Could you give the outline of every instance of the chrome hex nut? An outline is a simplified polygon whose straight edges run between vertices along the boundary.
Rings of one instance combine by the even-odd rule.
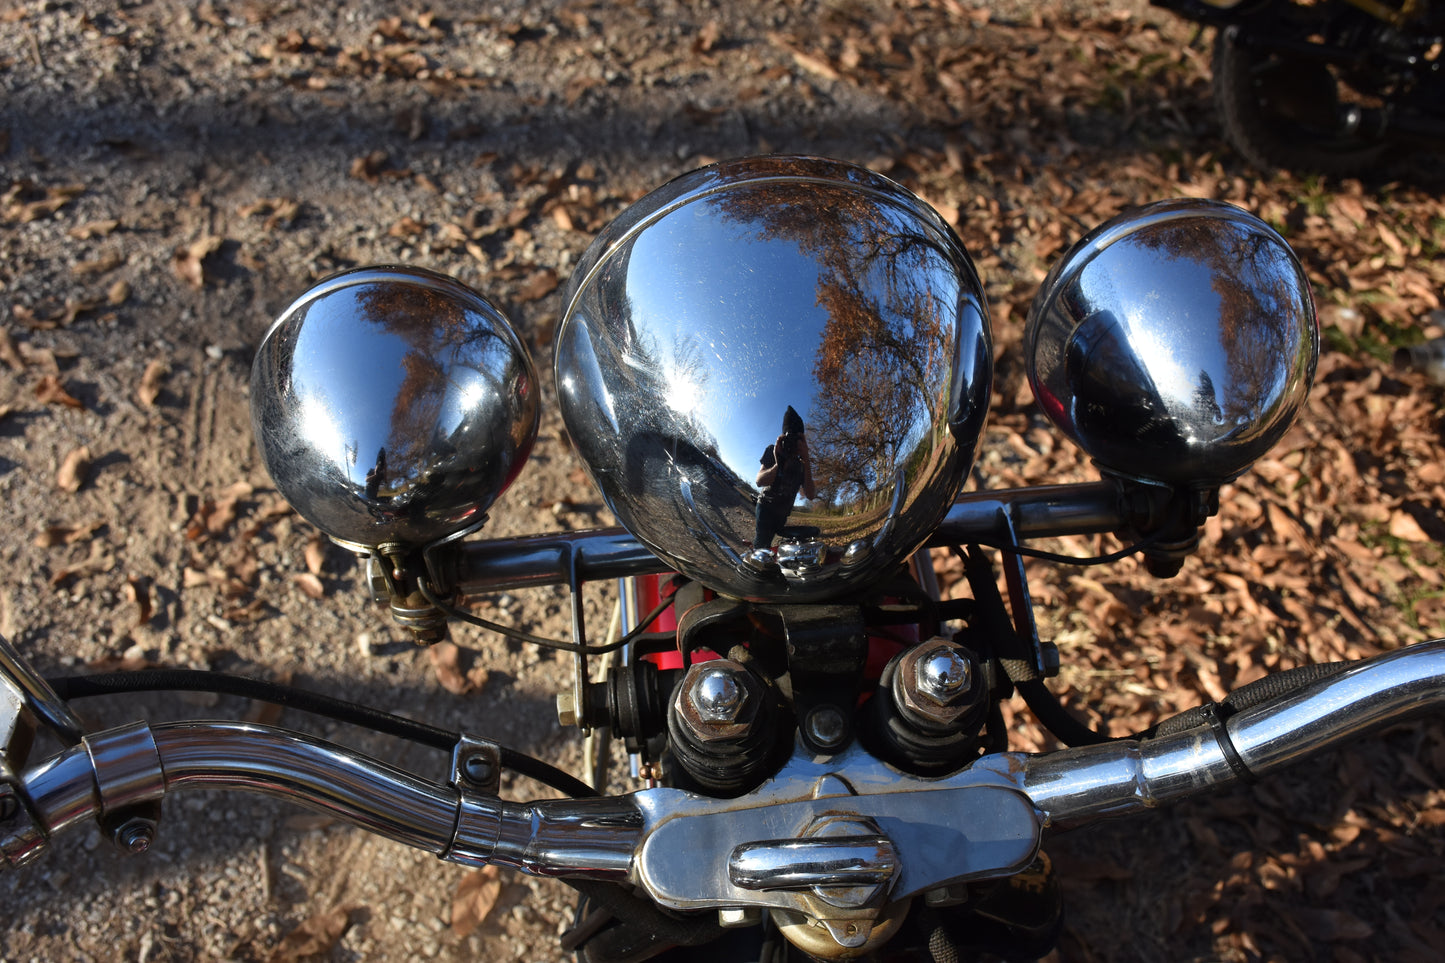
[[[730,660],[716,659],[692,665],[678,687],[675,706],[679,718],[689,733],[700,742],[716,742],[740,739],[747,733],[756,716],[764,694],[758,681],[743,665]]]
[[[972,654],[965,648],[941,637],[936,637],[904,653],[897,665],[892,687],[896,701],[926,722],[941,726],[951,726],[975,707],[980,691],[976,678],[977,670]]]

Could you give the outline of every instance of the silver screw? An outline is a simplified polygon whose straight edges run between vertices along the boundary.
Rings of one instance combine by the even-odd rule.
[[[689,694],[701,720],[705,722],[728,723],[736,720],[748,694],[728,669],[716,668],[701,673],[694,683]]]
[[[476,785],[486,785],[495,778],[496,773],[491,761],[482,753],[478,752],[467,756],[462,765],[462,772],[465,779]]]
[[[156,826],[152,820],[136,817],[125,821],[116,829],[114,839],[121,851],[130,854],[138,854],[146,852],[155,838]]]
[[[965,691],[971,683],[971,666],[953,647],[941,645],[916,662],[915,679],[920,693],[941,701],[945,701]]]
[[[835,748],[841,744],[846,735],[846,721],[838,707],[825,704],[813,708],[808,714],[805,720],[806,731],[811,741],[820,747],[830,749]]]

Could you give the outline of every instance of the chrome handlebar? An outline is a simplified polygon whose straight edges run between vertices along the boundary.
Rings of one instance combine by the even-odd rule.
[[[895,771],[855,746],[827,758],[800,749],[776,776],[743,797],[722,801],[662,787],[611,798],[513,803],[429,781],[317,738],[268,727],[234,723],[136,724],[84,737],[82,744],[23,774],[0,773],[24,805],[0,822],[2,864],[23,864],[68,827],[188,788],[229,788],[281,796],[459,864],[501,863],[532,874],[624,881],[643,887],[656,902],[674,908],[783,907],[863,925],[857,911],[967,880],[1015,873],[1032,861],[1043,832],[1151,808],[1267,772],[1445,703],[1444,638],[1396,650],[1217,722],[1152,740],[1125,740],[1040,754],[996,753],[951,776],[924,779]]]
[[[528,536],[463,543],[458,589],[466,596],[567,583],[573,571],[584,582],[663,573],[671,569],[621,527],[555,534]],[[1040,538],[1109,532],[1123,529],[1129,521],[1122,492],[1115,482],[1094,482],[973,492],[960,495],[925,545],[939,547],[993,540]]]

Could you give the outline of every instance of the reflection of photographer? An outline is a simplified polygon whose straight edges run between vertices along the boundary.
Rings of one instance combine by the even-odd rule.
[[[755,482],[762,491],[757,504],[754,548],[769,548],[774,537],[782,531],[800,490],[809,499],[816,497],[804,421],[790,405],[783,418],[783,431],[775,443],[766,448],[760,461],[761,467]]]

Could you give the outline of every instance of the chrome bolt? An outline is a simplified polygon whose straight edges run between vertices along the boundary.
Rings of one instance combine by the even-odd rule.
[[[936,699],[942,703],[967,690],[972,680],[971,666],[954,648],[941,644],[915,663],[915,681],[920,694]]]
[[[829,749],[838,748],[847,737],[847,723],[842,713],[836,706],[825,704],[813,708],[808,714],[805,720],[805,730],[809,740],[820,748]]]
[[[693,683],[688,695],[697,710],[700,720],[706,723],[730,723],[736,720],[746,700],[747,694],[732,671],[722,668],[714,668],[703,671]]]
[[[116,845],[123,853],[135,855],[146,852],[155,839],[156,825],[154,821],[143,817],[134,817],[124,821],[115,831],[113,838]]]

